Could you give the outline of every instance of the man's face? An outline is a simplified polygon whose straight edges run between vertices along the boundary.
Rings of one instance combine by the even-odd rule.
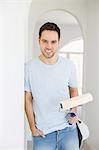
[[[58,33],[56,31],[44,30],[42,33],[40,38],[39,39],[40,48],[42,53],[44,57],[50,59],[48,58],[52,58],[57,52],[57,49],[59,45]]]

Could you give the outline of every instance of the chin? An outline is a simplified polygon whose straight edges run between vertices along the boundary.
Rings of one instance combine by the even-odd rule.
[[[55,52],[47,53],[42,51],[43,56],[48,59],[52,58],[55,54]]]
[[[55,54],[56,53],[52,53],[50,54],[46,54],[44,55],[48,58],[52,58]]]
[[[55,54],[51,55],[45,55],[45,57],[49,59],[53,57],[54,55]]]

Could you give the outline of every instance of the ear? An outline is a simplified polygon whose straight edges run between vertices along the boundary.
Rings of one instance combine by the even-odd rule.
[[[60,40],[59,38],[58,43],[60,46]]]

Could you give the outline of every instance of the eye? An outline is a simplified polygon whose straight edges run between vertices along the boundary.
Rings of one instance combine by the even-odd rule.
[[[44,40],[41,41],[44,43],[48,43],[48,41],[44,39]]]
[[[51,42],[52,44],[56,44],[58,42],[56,40]]]

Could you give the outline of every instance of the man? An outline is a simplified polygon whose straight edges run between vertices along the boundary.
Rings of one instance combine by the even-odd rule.
[[[58,26],[54,23],[48,22],[41,26],[41,27],[39,31],[39,42],[41,53],[39,57],[37,59],[29,61],[25,66],[25,109],[29,123],[33,138],[33,150],[56,150],[57,147],[58,149],[59,150],[79,150],[79,145],[77,131],[75,123],[77,122],[77,116],[73,117],[66,118],[66,112],[59,112],[59,105],[58,105],[61,100],[65,100],[70,97],[73,97],[78,95],[76,76],[75,67],[72,61],[69,60],[58,56],[58,48],[60,40],[60,30]],[[73,109],[69,110],[76,113],[78,109],[74,108],[71,108]]]

